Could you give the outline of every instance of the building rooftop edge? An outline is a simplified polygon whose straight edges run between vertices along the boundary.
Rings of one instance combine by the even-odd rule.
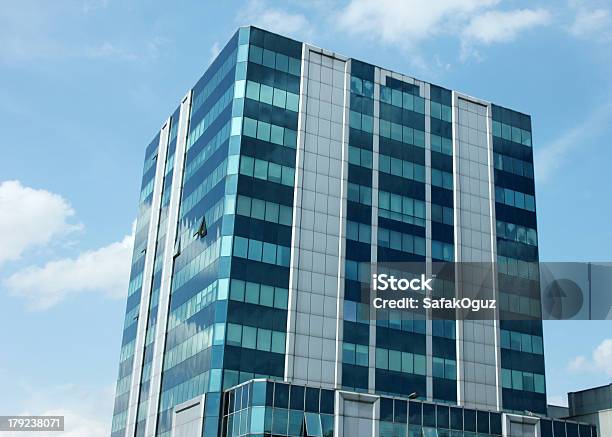
[[[591,391],[603,388],[610,387],[611,387],[612,390],[612,383],[607,383],[609,384],[604,384],[602,385],[589,388],[580,390],[572,391],[568,392],[568,396],[569,394],[573,394]]]
[[[343,57],[350,60],[354,60],[368,64],[391,73],[393,73],[411,78],[413,80],[443,88],[449,91],[453,91],[461,95],[485,102],[489,104],[497,106],[522,114],[531,118],[529,113],[521,111],[505,106],[496,103],[490,100],[478,97],[474,97],[470,94],[464,92],[460,90],[446,87],[424,80],[376,64],[353,57],[331,50],[323,48],[311,42],[299,40],[289,36],[272,31],[268,29],[253,25],[245,24],[237,27],[237,32],[242,28],[253,28],[279,36],[301,44],[306,44],[317,49]]]

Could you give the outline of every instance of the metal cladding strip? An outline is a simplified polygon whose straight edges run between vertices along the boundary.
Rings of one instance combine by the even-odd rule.
[[[494,177],[493,162],[491,118],[491,103],[454,91],[452,95],[453,163],[455,247],[455,262],[485,262],[495,266],[496,258],[496,237],[494,188],[493,175]],[[486,109],[484,116],[486,120],[486,162],[481,163],[486,166],[487,172],[486,180],[487,202],[487,217],[489,221],[486,230],[490,235],[489,259],[474,259],[462,256],[462,231],[464,225],[461,221],[461,206],[462,186],[460,180],[460,151],[459,144],[460,134],[459,115],[461,111],[460,100],[469,105],[478,105]],[[501,362],[499,322],[499,310],[496,310],[495,319],[490,321],[471,321],[457,320],[456,338],[457,350],[457,401],[459,405],[501,409],[501,387],[500,382]],[[495,367],[495,382],[486,386],[494,385],[495,390],[494,401],[487,396],[475,405],[476,399],[468,399],[466,385],[475,383],[466,379],[465,375],[466,361],[464,351],[467,342],[474,339],[466,339],[464,329],[470,323],[484,330],[492,329],[492,344],[494,352],[493,362]],[[493,280],[491,284],[493,297],[498,298],[497,276],[493,274]],[[456,277],[456,284],[460,283],[461,279]],[[471,194],[468,189],[466,194]],[[469,143],[464,147],[470,147]]]
[[[148,416],[145,433],[146,436],[155,436],[157,424],[157,412],[159,404],[161,380],[161,376],[163,369],[163,360],[165,347],[166,331],[174,261],[174,249],[177,230],[180,202],[182,190],[187,138],[191,105],[192,93],[190,90],[181,103],[172,185],[168,214],[168,228],[165,242],[158,310],[158,315],[153,354]]]
[[[426,224],[426,275],[432,278],[432,247],[431,182],[432,178],[431,155],[431,113],[430,98],[431,89],[429,83],[423,83],[420,89],[421,96],[425,98],[425,175],[425,186]],[[426,396],[429,401],[433,400],[433,343],[432,334],[433,330],[432,319],[432,309],[426,309]],[[432,297],[432,291],[426,291],[428,297]]]
[[[459,200],[460,194],[458,168],[458,151],[459,147],[458,138],[458,100],[456,92],[452,90],[452,109],[451,113],[452,133],[453,182],[453,215],[454,237],[454,260],[456,264],[461,261],[460,253],[461,241],[461,234],[459,231]],[[463,390],[463,380],[460,376],[463,371],[463,321],[457,318],[455,329],[456,346],[457,398],[457,404],[462,406],[464,401]]]
[[[288,295],[287,328],[285,351],[284,381],[290,381],[293,377],[294,373],[295,339],[295,322],[297,306],[297,295],[299,258],[298,254],[300,243],[299,238],[299,234],[301,215],[301,188],[303,179],[304,155],[304,128],[306,113],[306,101],[307,49],[305,44],[302,44],[300,91],[297,134],[296,157],[294,185],[294,196],[292,212],[292,228]]]
[[[501,372],[501,344],[500,321],[500,311],[499,304],[500,300],[497,270],[497,248],[495,196],[494,169],[494,159],[492,127],[492,107],[491,103],[487,103],[487,141],[488,163],[489,185],[489,212],[491,219],[491,234],[492,264],[494,267],[493,284],[494,297],[497,303],[495,311],[495,317],[493,321],[495,331],[496,373],[497,409],[500,412],[503,406]]]
[[[161,209],[161,204],[170,126],[170,117],[161,128],[157,157],[152,202],[150,210],[151,218],[149,225],[143,273],[143,279],[138,319],[137,334],[134,352],[132,375],[125,432],[126,437],[134,436],[139,401],[140,385],[148,319],[149,304],[152,284],[157,235]]]
[[[284,380],[300,383],[320,385],[330,388],[336,387],[338,383],[338,337],[337,322],[338,299],[342,298],[342,288],[338,283],[338,272],[336,264],[318,273],[319,287],[314,286],[310,279],[313,274],[312,259],[314,254],[324,257],[326,264],[333,256],[339,259],[338,269],[343,270],[344,264],[341,258],[343,226],[341,209],[338,205],[338,213],[334,209],[344,198],[342,177],[347,173],[343,166],[347,158],[343,136],[347,136],[345,123],[348,119],[343,108],[341,112],[331,112],[332,120],[327,120],[330,130],[326,133],[319,130],[318,120],[322,119],[318,110],[309,109],[309,104],[315,105],[320,99],[318,74],[313,72],[319,70],[325,62],[332,71],[330,84],[331,92],[329,106],[345,108],[347,99],[346,59],[308,44],[303,44],[300,96],[300,109],[298,121],[298,142],[296,152],[296,161],[288,303],[285,366]],[[334,195],[327,189],[319,189],[312,185],[313,179],[307,178],[314,175],[325,179],[334,177],[334,187],[340,190]],[[326,232],[327,228],[334,230],[333,235],[325,241],[324,247],[314,248],[311,235],[309,243],[307,235]],[[304,298],[315,295],[323,305],[322,310],[304,305]],[[333,165],[333,170],[326,171],[316,168],[313,157]],[[302,346],[311,340],[322,344],[320,351]],[[319,214],[319,219],[314,223],[314,213]],[[320,225],[326,221],[327,227],[320,230]],[[312,323],[311,318],[315,318],[322,323]],[[321,147],[324,142],[328,144],[327,148]],[[333,123],[334,116],[339,118]],[[336,123],[335,130],[330,128]]]
[[[336,312],[336,341],[334,381],[335,388],[339,389],[342,384],[342,354],[344,331],[344,302],[345,280],[346,242],[346,228],[348,181],[348,154],[349,132],[350,85],[351,63],[348,59],[336,56],[344,62],[344,95],[342,123],[341,165],[340,210],[339,222],[340,224],[339,237],[337,287]]]
[[[378,203],[379,181],[379,150],[380,146],[379,142],[380,98],[380,89],[383,74],[380,68],[375,67],[374,94],[374,109],[373,113],[374,123],[373,127],[372,160],[372,187],[371,210],[370,253],[371,266],[376,266],[378,258]],[[368,303],[370,312],[369,323],[369,334],[368,363],[376,363],[376,346],[377,324],[376,309]],[[374,393],[376,386],[376,370],[375,365],[368,365],[368,392]]]

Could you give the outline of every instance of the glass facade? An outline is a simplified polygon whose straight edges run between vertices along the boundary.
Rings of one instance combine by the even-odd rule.
[[[360,277],[358,270],[360,263],[371,262],[372,208],[372,166],[374,98],[374,67],[366,63],[354,62],[351,66],[349,109],[349,154],[360,157],[348,163],[347,208],[347,233],[344,290],[344,306],[342,370],[342,384],[345,388],[360,391],[368,391],[369,381],[369,362],[370,329],[369,302],[362,300]],[[349,225],[351,229],[349,238]]]
[[[213,410],[219,404],[228,291],[231,236],[230,224],[232,208],[235,203],[235,187],[239,156],[232,146],[239,142],[239,132],[232,131],[232,124],[236,114],[240,91],[237,84],[241,77],[241,64],[238,57],[239,45],[239,34],[235,34],[191,92],[191,103],[186,141],[177,233],[173,251],[172,274],[166,318],[167,320],[157,410],[156,436],[167,436],[171,433],[173,407],[203,393],[208,393],[206,409],[208,434],[214,435],[219,415]]]
[[[127,296],[127,300],[117,385],[111,431],[113,436],[124,435],[127,417],[128,404],[132,382],[135,348],[141,300],[145,260],[144,256],[148,243],[150,222],[152,218],[153,188],[157,171],[163,171],[158,168],[158,148],[161,134],[157,134],[145,150],[145,156],[133,253],[131,270]],[[146,380],[143,380],[144,386],[139,388],[147,392]]]
[[[334,391],[285,383],[260,380],[255,380],[231,389],[225,392],[223,403],[223,418],[222,435],[230,437],[271,435],[280,436],[307,436],[330,437],[334,436]]]
[[[234,238],[231,268],[230,298],[228,302],[226,342],[224,352],[223,388],[227,388],[256,377],[282,378],[284,371],[292,216],[299,100],[301,44],[251,27],[247,42],[243,47],[246,72],[241,102],[242,134],[240,145],[240,167],[237,182],[237,200],[232,224]]]
[[[334,429],[334,414],[338,409],[336,391],[266,380],[253,380],[227,390],[223,397],[223,414],[222,435],[229,437],[248,436],[295,436],[330,437],[339,431]],[[503,432],[503,414],[495,411],[477,410],[442,404],[438,404],[385,396],[377,398],[379,417],[376,423],[374,436],[437,437],[501,437]],[[593,427],[566,421],[540,420],[538,427],[541,437],[592,437]]]
[[[538,285],[539,275],[535,267],[538,261],[537,224],[535,209],[535,189],[533,175],[533,155],[530,116],[492,104],[493,147],[495,164],[494,176],[495,182],[495,207],[497,234],[497,254],[501,320],[501,368],[503,404],[506,409],[520,412],[529,411],[545,415],[547,410],[540,298]],[[520,277],[525,286],[508,288],[504,285]]]
[[[463,97],[452,91],[252,27],[240,28],[146,148],[112,426],[112,436],[339,436],[351,402],[364,401],[376,406],[377,435],[418,436],[500,436],[509,412],[546,414],[543,340],[537,274],[530,265],[538,260],[531,125],[529,116],[494,105],[477,101],[475,118],[460,111]],[[497,261],[500,305],[503,319],[494,332],[499,338],[501,363],[492,365],[484,387],[465,376],[494,352],[465,354],[464,341],[477,351],[483,345],[466,337],[466,328],[444,313],[419,311],[377,318],[361,288],[370,280],[365,263],[474,261],[481,252]],[[476,170],[478,183],[490,184],[491,207],[466,206],[464,181]],[[542,420],[541,436],[583,437],[596,431],[583,425]],[[478,230],[467,225],[462,212],[477,213],[491,222],[489,239],[466,242],[466,233]],[[181,434],[181,414],[194,399],[203,400],[196,434]],[[435,297],[454,297],[455,271],[435,278]],[[464,168],[462,148],[480,146],[481,152]],[[507,287],[509,277],[522,279],[525,288]],[[498,402],[489,390],[500,390]]]

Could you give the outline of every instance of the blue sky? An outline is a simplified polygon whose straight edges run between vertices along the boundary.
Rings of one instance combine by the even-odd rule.
[[[106,435],[109,428],[124,308],[132,224],[135,216],[144,149],[164,120],[240,24],[254,24],[351,56],[532,114],[541,255],[543,261],[610,261],[612,210],[610,166],[612,162],[612,5],[611,1],[565,0],[534,2],[485,0],[406,1],[401,5],[379,0],[284,2],[260,0],[244,2],[148,2],[132,0],[67,0],[55,1],[8,0],[0,10],[0,117],[2,128],[0,171],[0,329],[0,393],[0,410],[4,414],[58,412],[68,414],[70,435]],[[549,397],[559,403],[566,392],[612,381],[612,322],[549,322],[544,326]]]

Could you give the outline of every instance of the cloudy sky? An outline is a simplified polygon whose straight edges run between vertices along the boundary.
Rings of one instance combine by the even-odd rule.
[[[612,5],[610,1],[571,0],[531,1],[469,0],[404,1],[374,0],[279,2],[256,0],[245,2],[148,2],[133,0],[5,0],[0,11],[0,209],[0,376],[0,414],[55,413],[68,415],[66,436],[106,436],[109,428],[120,341],[130,253],[144,149],[156,131],[240,24],[253,24],[345,54],[532,114],[533,122],[541,256],[542,261],[611,261],[612,213],[610,167],[612,163]],[[552,401],[561,403],[565,392],[612,381],[612,322],[546,323],[547,390]]]

